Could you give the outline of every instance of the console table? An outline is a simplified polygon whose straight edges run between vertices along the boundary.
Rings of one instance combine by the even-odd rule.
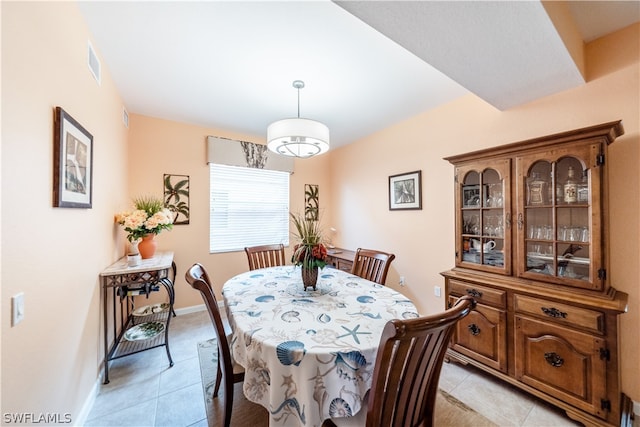
[[[152,258],[142,260],[138,266],[129,266],[126,256],[115,262],[100,273],[103,294],[104,340],[105,355],[104,366],[104,384],[109,383],[108,369],[109,361],[156,347],[165,346],[170,368],[174,364],[169,350],[168,335],[171,313],[175,317],[173,306],[175,297],[174,290],[174,282],[176,274],[176,265],[173,259],[173,252],[159,252]],[[169,303],[136,307],[135,296],[147,297],[151,292],[158,291],[162,285],[169,296]],[[109,318],[108,300],[109,288],[113,292],[111,316],[112,317],[114,341],[110,348],[108,341]],[[149,339],[145,337],[150,328]],[[157,333],[152,333],[154,327]]]

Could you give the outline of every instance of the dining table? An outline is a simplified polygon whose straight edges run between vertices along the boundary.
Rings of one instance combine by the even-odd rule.
[[[320,269],[316,289],[304,288],[300,267],[289,265],[254,270],[242,273],[228,280],[222,289],[226,312],[232,332],[230,343],[232,356],[245,370],[243,391],[247,399],[263,406],[269,411],[269,426],[320,426],[325,419],[354,416],[362,409],[371,383],[382,330],[389,320],[419,317],[413,302],[398,291],[335,268],[327,267]]]

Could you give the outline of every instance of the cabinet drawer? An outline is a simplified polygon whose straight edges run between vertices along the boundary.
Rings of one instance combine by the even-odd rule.
[[[486,365],[503,372],[507,372],[507,346],[506,323],[506,312],[481,304],[477,304],[475,309],[462,319],[457,322],[452,342],[452,348],[460,353],[479,361]],[[458,298],[450,296],[449,301],[453,307]]]
[[[606,383],[607,362],[600,355],[605,345],[604,340],[599,337],[545,322],[516,315],[515,350],[515,371],[516,379],[569,403],[599,417],[606,417],[606,411],[602,409],[601,399],[606,399],[607,394]]]
[[[347,272],[351,272],[353,264],[352,262],[343,260],[341,259],[337,259],[336,261],[336,265],[334,266],[340,270]]]
[[[577,307],[565,304],[519,295],[514,295],[514,302],[516,312],[524,313],[563,324],[573,326],[577,328],[598,333],[605,333],[605,328],[604,323],[605,317],[603,313],[596,311]]]
[[[333,255],[329,255],[327,259],[328,266],[329,265],[346,272],[350,272],[353,264],[352,260],[346,258],[341,256]]]
[[[501,290],[491,288],[465,282],[454,280],[449,280],[449,289],[450,293],[460,296],[464,296],[468,295],[473,297],[478,303],[489,304],[502,308],[506,307],[506,292]]]

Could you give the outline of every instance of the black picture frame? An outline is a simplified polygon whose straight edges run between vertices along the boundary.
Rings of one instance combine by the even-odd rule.
[[[53,190],[53,206],[71,208],[92,208],[93,137],[85,128],[70,115],[60,107],[56,107],[54,119],[54,167]]]
[[[489,196],[489,186],[486,184],[483,185],[482,192],[482,196],[480,193],[480,185],[476,184],[471,185],[465,185],[462,187],[463,193],[463,208],[479,208],[481,205],[486,207],[485,204]]]
[[[422,210],[421,180],[421,170],[389,176],[389,210]]]
[[[172,212],[173,216],[173,225],[188,225],[190,222],[190,177],[187,175],[163,174],[163,182],[164,206]]]

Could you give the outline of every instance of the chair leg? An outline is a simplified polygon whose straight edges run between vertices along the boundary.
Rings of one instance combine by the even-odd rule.
[[[222,379],[222,372],[221,370],[219,350],[218,351],[217,370],[215,387],[214,388],[213,396],[214,398],[218,396],[218,394]]]
[[[223,427],[229,427],[230,425],[232,412],[234,392],[234,385],[233,381],[225,381],[225,387],[224,394],[225,392],[224,400],[225,398],[224,418],[225,422]]]

